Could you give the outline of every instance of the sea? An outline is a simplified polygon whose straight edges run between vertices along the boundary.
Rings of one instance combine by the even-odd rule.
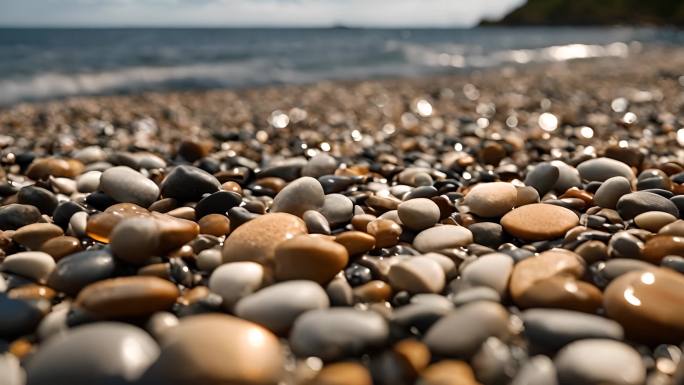
[[[0,28],[0,105],[81,95],[122,94],[149,91],[228,88],[240,88],[276,84],[307,83],[325,80],[415,76],[461,72],[490,67],[571,60],[607,56],[625,57],[647,45],[658,44],[680,45],[684,43],[684,33],[673,29],[615,27],[611,28],[510,28],[496,27],[461,29],[362,29],[338,27],[323,29],[275,29],[271,28],[223,29],[140,28],[132,29],[62,29]]]

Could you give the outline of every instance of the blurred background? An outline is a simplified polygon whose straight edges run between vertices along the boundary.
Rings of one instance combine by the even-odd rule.
[[[330,79],[358,79],[450,73],[503,65],[520,65],[607,56],[624,57],[649,45],[679,45],[684,36],[676,27],[684,21],[684,1],[666,0],[401,0],[0,0],[0,105],[75,95],[112,94],[157,90],[232,88],[285,83],[304,83]]]

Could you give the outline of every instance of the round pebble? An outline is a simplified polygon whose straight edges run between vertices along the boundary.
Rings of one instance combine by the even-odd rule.
[[[605,384],[624,385],[640,385],[644,383],[646,375],[646,371],[638,352],[622,342],[602,339],[589,339],[571,343],[559,352],[554,361],[557,369],[559,385],[601,385]]]
[[[347,265],[349,257],[345,247],[333,241],[321,237],[302,235],[282,242],[275,248],[274,267],[274,275],[277,280],[293,280],[302,279],[311,280],[323,284],[328,282]]]
[[[445,283],[445,276],[444,271],[440,265],[430,258],[417,256],[419,257],[411,257],[407,260],[391,265],[388,276],[389,281],[393,288],[397,290],[405,290],[411,293],[438,293],[442,291]]]
[[[518,194],[516,188],[511,183],[497,182],[483,183],[477,185],[469,191],[464,200],[464,204],[468,206],[471,212],[482,217],[499,217],[510,211],[515,206]]]
[[[275,213],[288,213],[300,217],[308,210],[317,210],[323,207],[325,201],[325,197],[322,186],[316,179],[309,177],[303,177],[293,181],[283,188],[275,197],[270,212]]]
[[[466,227],[451,225],[441,225],[424,230],[417,235],[413,241],[413,247],[423,253],[465,246],[473,242],[472,234]]]
[[[540,163],[531,170],[527,175],[524,181],[525,185],[534,188],[537,192],[539,196],[543,196],[550,191],[551,191],[558,180],[560,173],[558,167],[555,166],[549,163]]]
[[[578,164],[577,169],[582,179],[590,181],[596,181],[603,182],[612,177],[620,176],[625,178],[630,181],[636,178],[632,169],[626,164],[614,159],[608,158],[594,158]]]
[[[641,214],[653,211],[658,211],[667,213],[677,218],[679,217],[679,212],[676,205],[668,199],[656,194],[649,192],[640,191],[624,195],[618,200],[616,208],[621,217],[626,220],[632,219]]]
[[[10,255],[5,258],[0,265],[0,268],[4,271],[20,275],[38,282],[44,282],[53,270],[56,264],[53,258],[47,253],[36,251],[30,251],[28,252],[22,252]]]
[[[47,223],[36,223],[24,226],[16,230],[12,237],[14,241],[24,246],[30,250],[39,250],[44,243],[49,240],[63,235],[63,230],[58,226]]]
[[[114,258],[108,250],[104,249],[91,249],[67,256],[58,261],[55,268],[51,273],[47,281],[48,286],[60,292],[65,293],[71,296],[76,296],[82,288],[92,283],[112,277],[116,269],[116,263]]]
[[[539,203],[537,204],[531,204],[519,207],[507,213],[501,220],[501,224],[507,233],[525,240],[545,240],[557,238],[562,236],[569,230],[579,224],[579,218],[574,212],[566,208],[549,204]]]
[[[110,168],[103,172],[100,178],[99,189],[110,197],[119,202],[129,203],[133,203],[143,207],[147,207],[157,200],[160,192],[159,188],[154,182],[135,170],[125,166],[119,166]]]
[[[223,264],[214,270],[210,277],[208,285],[211,291],[219,295],[223,300],[222,305],[224,309],[229,310],[243,297],[257,290],[262,286],[264,279],[264,269],[260,264],[253,262],[246,261],[244,262],[235,262]]]
[[[494,289],[501,297],[507,292],[509,278],[513,269],[513,260],[510,256],[501,253],[485,254],[464,267],[461,272],[461,278],[466,286],[473,287],[485,286]]]
[[[420,231],[434,226],[440,220],[440,211],[438,206],[432,200],[424,198],[418,198],[402,202],[398,207],[398,215],[404,225],[410,229],[416,231]]]
[[[631,193],[631,183],[627,178],[620,176],[616,176],[608,179],[603,182],[595,193],[594,196],[594,203],[600,207],[611,209],[615,209],[618,201],[624,195]]]
[[[348,223],[351,219],[353,215],[353,202],[345,196],[341,194],[329,194],[325,196],[323,206],[318,210],[327,220],[330,225],[334,227]]]

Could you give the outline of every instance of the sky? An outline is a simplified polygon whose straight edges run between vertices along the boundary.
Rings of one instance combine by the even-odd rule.
[[[483,18],[498,18],[525,1],[523,0],[0,0],[0,26],[60,26],[69,27],[152,26],[236,27],[253,26],[306,26],[311,27],[336,25],[390,27],[466,27],[474,25]]]

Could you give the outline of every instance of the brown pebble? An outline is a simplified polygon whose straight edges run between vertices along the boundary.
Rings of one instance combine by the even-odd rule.
[[[283,179],[275,177],[267,177],[256,180],[255,185],[272,191],[276,193],[280,192],[288,183]]]
[[[191,221],[195,219],[195,209],[191,207],[183,206],[184,207],[179,207],[169,211],[166,214],[173,217],[181,219],[189,220]]]
[[[213,143],[209,141],[189,140],[185,140],[180,143],[178,150],[178,154],[190,162],[193,162],[207,156],[213,147]]]
[[[393,221],[386,219],[377,219],[370,222],[367,226],[367,232],[375,238],[376,247],[384,248],[393,246],[397,244],[402,233],[402,227]]]
[[[577,280],[573,277],[560,275],[547,278],[539,281],[532,287],[521,295],[517,297],[516,304],[523,308],[557,308],[584,312],[589,313],[595,313],[601,306],[602,298],[602,294],[599,289],[587,282]]]
[[[241,186],[236,182],[232,181],[228,181],[222,184],[222,190],[235,192],[241,195],[243,195],[243,191]]]
[[[414,378],[428,366],[431,359],[431,355],[428,347],[423,343],[415,339],[405,339],[395,344],[392,349],[402,361],[407,372],[411,378]]]
[[[84,169],[84,165],[78,161],[70,159],[68,160],[56,158],[41,158],[33,161],[29,166],[26,172],[26,175],[33,180],[44,180],[51,176],[56,177],[76,178]]]
[[[574,251],[576,254],[580,255],[587,264],[591,264],[608,258],[608,247],[603,242],[596,240],[590,240],[579,245]]]
[[[191,289],[187,290],[179,297],[178,302],[186,306],[191,305],[205,298],[211,294],[211,292],[208,287],[204,286],[198,286]]]
[[[530,186],[526,186],[522,187],[517,187],[517,195],[516,200],[515,207],[519,207],[530,204],[538,203],[540,198],[539,194],[535,188]]]
[[[579,224],[579,218],[573,211],[559,206],[541,203],[536,203],[519,207],[507,213],[501,220],[501,224],[507,232],[521,239],[530,241],[554,239],[562,236],[569,230]]]
[[[370,207],[376,210],[381,213],[393,210],[397,210],[400,203],[403,203],[398,198],[388,197],[373,195],[367,199],[365,203]]]
[[[228,234],[230,231],[230,220],[226,216],[219,214],[208,214],[200,219],[198,222],[200,234],[206,234],[213,235],[219,237]]]
[[[46,286],[38,285],[34,284],[30,284],[11,289],[6,295],[10,298],[16,299],[33,300],[44,299],[48,300],[52,300],[56,295],[56,291]]]
[[[66,256],[77,252],[83,249],[78,238],[70,236],[59,236],[46,241],[39,250],[51,255],[56,261]]]
[[[353,291],[354,298],[359,302],[381,302],[389,300],[392,294],[392,289],[390,285],[380,280],[373,280],[362,285],[355,287]]]
[[[378,218],[376,216],[368,214],[361,214],[359,215],[354,215],[351,220],[352,227],[356,230],[365,232],[367,228],[368,223]]]
[[[593,194],[575,187],[572,187],[559,197],[559,199],[573,198],[582,200],[586,205],[593,205]]]
[[[156,312],[170,309],[180,294],[178,288],[172,283],[161,278],[145,276],[129,276],[98,281],[83,288],[76,299],[75,304],[99,317],[110,318],[118,318],[144,316]]]
[[[32,352],[33,348],[33,344],[26,338],[19,338],[12,342],[7,349],[8,352],[21,360],[25,358]]]
[[[664,257],[669,255],[684,256],[684,237],[664,235],[656,235],[645,242],[641,255],[644,260],[658,265]]]
[[[47,241],[53,238],[58,237],[63,235],[63,230],[58,226],[48,223],[34,223],[21,227],[15,231],[12,237],[14,241],[24,246],[30,250],[39,250],[42,245]]]
[[[375,239],[372,235],[359,231],[347,231],[337,234],[335,237],[335,241],[345,247],[350,256],[362,254],[374,249],[375,245]]]
[[[290,280],[303,279],[312,280],[322,284],[327,283],[346,266],[349,257],[345,247],[333,241],[324,238],[307,235],[301,235],[282,242],[275,248],[274,267],[274,272],[276,280]]]
[[[442,360],[427,367],[422,373],[415,385],[480,385],[476,379],[472,369],[468,364],[462,361],[454,360]]]
[[[110,235],[115,226],[122,220],[126,218],[145,216],[149,216],[149,211],[137,205],[130,203],[121,203],[110,206],[103,212],[89,216],[86,225],[86,231],[87,235],[98,242],[109,243],[110,239]]]
[[[168,280],[171,278],[171,272],[170,267],[168,263],[153,263],[155,264],[150,264],[140,268],[137,273],[138,275],[147,276],[153,276]]]
[[[338,362],[336,363],[328,364],[318,373],[310,385],[373,385],[372,377],[367,369],[361,364],[353,362]]]
[[[166,213],[178,207],[178,203],[176,199],[172,198],[163,198],[153,203],[149,207],[149,211],[154,211],[164,213]]]

